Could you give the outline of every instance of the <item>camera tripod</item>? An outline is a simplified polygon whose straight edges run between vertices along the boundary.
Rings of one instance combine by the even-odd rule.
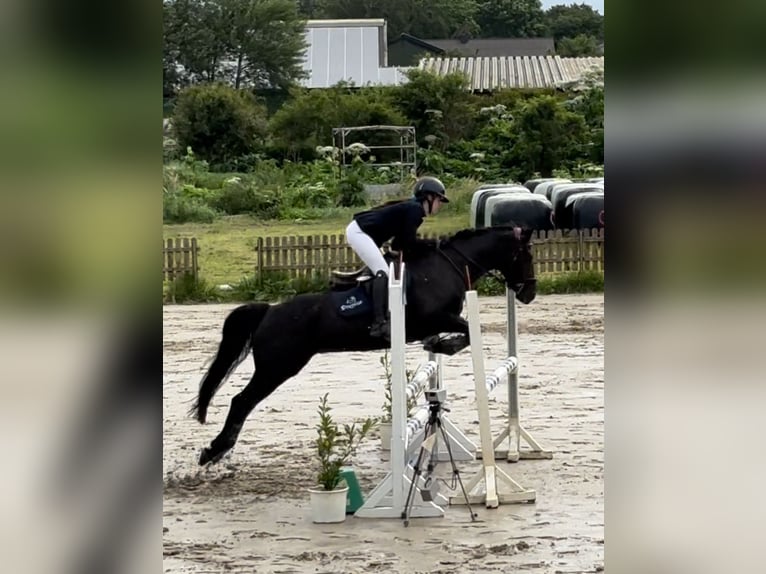
[[[413,473],[403,511],[401,517],[404,521],[404,526],[408,527],[410,515],[414,501],[414,490],[422,474],[421,465],[426,454],[429,450],[428,441],[429,437],[435,438],[438,428],[446,447],[452,470],[452,483],[449,488],[454,489],[459,484],[467,505],[472,522],[476,520],[477,516],[471,508],[465,488],[454,459],[447,434],[442,424],[441,415],[442,410],[449,412],[447,408],[443,407],[442,403],[446,397],[446,390],[440,389],[426,391],[429,407],[429,417],[424,427],[423,441],[417,458],[413,468]],[[433,480],[432,474],[435,467],[436,451],[435,444],[430,448],[430,456],[421,493],[424,500],[433,500],[434,494],[430,491]]]

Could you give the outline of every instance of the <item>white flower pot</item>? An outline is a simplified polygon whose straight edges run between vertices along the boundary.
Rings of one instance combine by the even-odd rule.
[[[329,491],[319,488],[312,488],[308,489],[310,494],[310,502],[313,522],[318,523],[336,523],[345,521],[346,517],[346,502],[348,486]]]
[[[391,446],[392,424],[391,422],[380,422],[379,427],[381,446],[382,450],[386,451],[390,451]]]

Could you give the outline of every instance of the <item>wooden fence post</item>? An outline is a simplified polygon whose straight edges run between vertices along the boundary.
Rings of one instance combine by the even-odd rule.
[[[199,266],[198,263],[198,253],[199,249],[196,238],[191,238],[192,260],[192,272],[195,279],[198,279]]]
[[[262,237],[258,237],[256,241],[256,250],[257,254],[256,261],[256,283],[261,287],[263,283],[264,251],[264,241]]]

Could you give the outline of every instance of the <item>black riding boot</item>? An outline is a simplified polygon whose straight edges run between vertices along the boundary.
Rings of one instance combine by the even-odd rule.
[[[373,337],[379,337],[389,341],[390,339],[390,325],[387,315],[387,294],[388,278],[385,272],[379,271],[372,280],[372,296],[374,312],[374,321],[370,329],[370,335]]]

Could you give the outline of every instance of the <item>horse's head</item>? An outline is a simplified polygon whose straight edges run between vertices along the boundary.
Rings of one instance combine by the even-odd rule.
[[[531,246],[532,231],[510,226],[498,226],[478,229],[466,229],[458,232],[440,244],[436,242],[432,249],[441,249],[454,268],[460,272],[460,265],[466,265],[469,269],[471,284],[491,271],[499,271],[509,289],[514,291],[518,300],[525,304],[529,303],[536,297],[536,283]]]
[[[498,229],[497,233],[499,242],[499,258],[496,263],[497,270],[501,272],[505,280],[507,286],[515,292],[516,299],[525,304],[530,303],[536,297],[536,282],[531,245],[532,230],[521,229],[520,227]]]

